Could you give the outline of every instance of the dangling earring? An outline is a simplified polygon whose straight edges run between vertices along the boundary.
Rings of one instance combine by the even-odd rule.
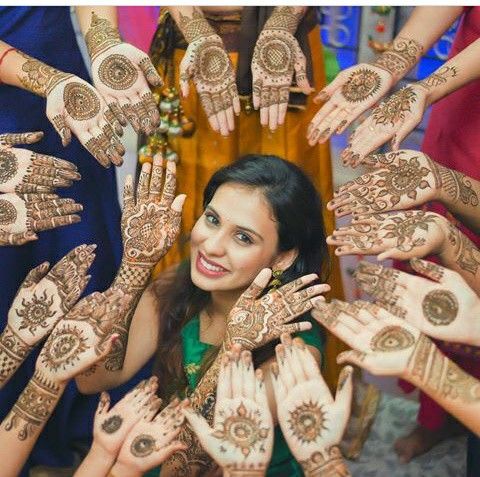
[[[268,285],[269,289],[274,290],[281,286],[282,284],[281,278],[283,273],[283,270],[274,270],[272,274],[272,278]]]

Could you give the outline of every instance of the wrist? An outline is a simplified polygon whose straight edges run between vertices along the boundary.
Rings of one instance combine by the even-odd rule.
[[[92,466],[91,468],[96,470],[100,474],[104,475],[108,471],[109,471],[114,464],[117,456],[112,454],[94,440],[91,447],[87,455],[84,460],[84,462],[88,462]],[[99,472],[101,468],[103,472]]]
[[[321,449],[312,453],[309,459],[299,462],[303,470],[306,477],[342,477],[351,476],[345,463],[341,452],[337,445],[326,449]]]
[[[120,461],[122,460],[117,460],[110,472],[110,477],[138,477],[142,476],[143,472],[134,466],[130,464]]]
[[[420,389],[424,389],[427,382],[430,377],[428,371],[431,367],[432,363],[436,359],[438,352],[436,345],[429,337],[421,333],[417,341],[403,373],[401,373],[400,377],[413,384]]]
[[[130,262],[124,257],[123,257],[115,279],[111,287],[118,287],[127,293],[131,294],[145,289],[150,279],[154,266],[154,265],[149,266],[141,265]]]
[[[223,468],[223,476],[226,477],[262,477],[266,475],[266,468],[254,469],[247,469],[227,468]]]
[[[92,62],[97,56],[113,46],[122,43],[119,31],[108,19],[102,18],[92,12],[90,26],[85,35],[86,44],[89,55]]]

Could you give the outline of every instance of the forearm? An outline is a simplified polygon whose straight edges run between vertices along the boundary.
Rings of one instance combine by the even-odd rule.
[[[480,293],[480,252],[471,240],[456,227],[448,222],[446,233],[445,231],[446,238],[439,256],[441,261],[444,266],[460,273],[472,289],[478,294]]]
[[[430,49],[430,48],[451,25],[462,12],[462,7],[442,7],[418,6],[413,11],[411,15],[403,27],[393,41],[391,47],[379,56],[374,64],[388,71],[392,74],[394,84],[403,78],[417,63],[423,54]]]
[[[6,84],[24,89],[45,98],[53,88],[59,83],[72,76],[72,75],[53,68],[42,62],[25,54],[19,50],[15,49],[7,54],[4,58],[0,67],[0,80]],[[0,41],[0,57],[11,48],[7,43]]]
[[[174,7],[168,7],[168,11],[181,31],[186,41],[190,43],[201,37],[203,37],[215,34],[215,32],[204,16],[200,7],[192,6],[176,6]]]
[[[307,7],[303,6],[296,7],[290,6],[276,6],[271,15],[264,25],[264,29],[280,29],[287,30],[289,33],[294,34],[299,24],[307,9]]]
[[[118,25],[117,6],[97,6],[91,5],[89,6],[76,6],[75,9],[80,28],[84,37],[90,28],[92,23],[92,19],[94,15],[99,18],[106,19],[116,29]]]
[[[480,382],[462,370],[452,361],[442,354],[431,340],[422,334],[408,365],[408,370],[403,377],[426,393],[446,410],[458,419],[466,426],[480,436]]]
[[[480,191],[480,182],[452,169],[445,167],[433,162],[435,167],[432,169],[439,192],[439,199],[451,213],[463,223],[474,231],[480,232],[480,209],[479,205]]]
[[[472,81],[480,77],[480,61],[477,59],[480,58],[480,40],[477,40],[448,61],[437,70],[429,76],[416,84],[426,89],[428,93],[428,103],[429,105],[437,101]]]
[[[18,476],[21,470],[46,423],[53,412],[67,384],[53,382],[41,375],[36,371],[10,412],[3,421],[0,430],[0,445],[3,455],[9,457],[2,460],[2,477]]]
[[[334,446],[329,449],[321,450],[323,451],[314,452],[308,460],[299,462],[303,469],[305,477],[349,477],[351,475],[344,461],[340,449],[336,446]]]
[[[26,343],[19,337],[15,333],[8,324],[0,336],[0,389],[4,387],[30,353],[33,348]]]
[[[107,476],[115,462],[115,457],[96,445],[94,441],[88,453],[76,471],[73,477],[89,477],[93,476],[100,477]]]

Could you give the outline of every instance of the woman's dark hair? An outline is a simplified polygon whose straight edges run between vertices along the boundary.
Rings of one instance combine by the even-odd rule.
[[[330,271],[330,263],[323,221],[321,199],[310,178],[297,166],[276,156],[250,154],[219,170],[212,176],[204,191],[203,203],[204,207],[211,201],[218,188],[225,184],[235,184],[262,190],[277,223],[279,241],[279,252],[298,249],[298,256],[290,267],[284,271],[281,278],[284,284],[309,273],[318,273],[321,282],[326,281]],[[177,392],[183,392],[186,382],[182,366],[182,356],[181,331],[184,325],[201,311],[209,302],[210,294],[196,287],[191,280],[189,261],[184,261],[178,267],[173,275],[162,277],[154,283],[153,290],[161,304],[162,328],[155,368],[159,379],[161,390],[161,397],[166,398]],[[254,351],[254,363],[258,365],[272,356],[275,342]],[[205,372],[219,350],[213,350],[204,360],[201,371]]]

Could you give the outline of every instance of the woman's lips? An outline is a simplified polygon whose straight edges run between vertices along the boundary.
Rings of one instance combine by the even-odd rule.
[[[216,263],[209,260],[200,252],[198,251],[196,261],[196,267],[198,272],[204,275],[212,278],[216,278],[225,275],[228,271],[228,270]]]

